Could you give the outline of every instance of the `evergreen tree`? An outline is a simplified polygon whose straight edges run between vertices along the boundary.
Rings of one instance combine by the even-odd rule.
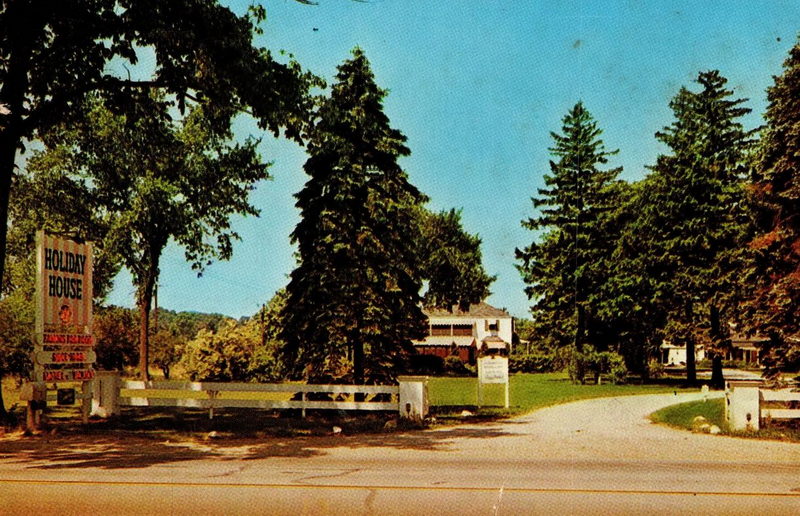
[[[490,294],[489,287],[496,277],[488,275],[483,267],[480,248],[481,240],[477,235],[471,235],[463,229],[461,222],[461,211],[452,210],[435,213],[421,209],[421,239],[420,250],[423,262],[423,276],[429,283],[423,300],[426,306],[450,309],[457,304],[464,311],[473,303],[481,302]]]
[[[800,343],[797,339],[800,320],[800,43],[794,46],[784,64],[784,70],[768,90],[768,106],[765,116],[766,126],[763,132],[753,191],[759,209],[757,213],[758,234],[751,244],[753,259],[745,284],[753,288],[752,298],[747,302],[744,320],[748,322],[751,330],[756,331],[769,338],[769,343],[761,350],[767,376],[775,378],[786,368],[795,370],[800,362]]]
[[[403,362],[404,352],[413,350],[410,339],[423,336],[424,318],[420,307],[421,265],[415,244],[418,230],[417,211],[424,197],[410,182],[396,160],[410,152],[401,133],[391,127],[381,105],[386,93],[376,85],[368,60],[360,49],[356,48],[351,59],[340,65],[330,97],[322,102],[308,145],[309,158],[304,167],[310,178],[297,197],[302,219],[292,234],[292,241],[298,245],[298,265],[291,275],[282,320],[283,358],[293,375],[317,381],[347,374],[352,360],[352,380],[358,383],[391,379]]]
[[[651,308],[656,307],[665,313],[664,337],[673,343],[687,346],[687,381],[696,381],[695,346],[702,339],[711,352],[714,366],[713,382],[719,387],[723,382],[721,364],[722,353],[728,342],[726,320],[735,301],[739,259],[748,230],[743,181],[747,171],[748,150],[753,146],[753,131],[746,131],[738,119],[751,111],[741,105],[747,99],[732,99],[733,92],[725,88],[726,80],[717,70],[699,73],[697,82],[702,88],[697,94],[683,87],[670,104],[676,119],[655,136],[670,149],[669,154],[659,156],[651,174],[640,189],[640,212],[631,229],[639,241],[642,272],[652,283],[649,287]]]
[[[539,210],[539,215],[522,222],[523,226],[538,233],[536,240],[523,250],[517,249],[518,267],[526,284],[526,293],[535,303],[531,310],[538,335],[547,337],[551,347],[558,348],[573,345],[579,352],[585,342],[595,341],[600,328],[597,322],[597,294],[605,278],[604,265],[613,250],[614,236],[607,234],[609,214],[615,204],[615,190],[612,186],[621,168],[601,169],[617,151],[606,151],[597,122],[579,101],[563,119],[562,134],[551,132],[555,145],[549,150],[557,160],[550,162],[551,173],[544,176],[546,188],[538,190],[539,197],[532,198],[534,208]]]

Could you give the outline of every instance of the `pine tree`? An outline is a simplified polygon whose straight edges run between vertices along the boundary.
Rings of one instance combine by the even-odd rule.
[[[518,267],[526,284],[526,293],[535,303],[531,310],[538,334],[549,338],[551,347],[574,345],[579,352],[585,342],[592,341],[596,335],[595,295],[604,280],[603,265],[612,252],[614,239],[605,233],[607,217],[614,204],[614,190],[612,186],[621,168],[601,169],[617,151],[606,151],[597,122],[579,101],[563,119],[562,134],[551,132],[555,144],[549,151],[558,160],[550,162],[551,173],[544,176],[546,188],[538,190],[538,197],[532,198],[534,208],[539,210],[538,216],[523,221],[522,226],[540,233],[536,240],[523,250],[517,249],[516,254],[521,263]]]
[[[376,85],[368,60],[360,49],[356,48],[351,59],[341,64],[329,99],[323,101],[308,146],[309,157],[304,168],[310,178],[296,198],[302,219],[292,234],[292,241],[298,245],[298,265],[292,273],[282,316],[283,358],[293,375],[316,381],[348,375],[352,359],[352,380],[357,383],[390,380],[404,361],[404,352],[412,351],[411,339],[423,336],[424,317],[420,307],[421,265],[415,244],[419,228],[415,214],[425,197],[409,182],[397,159],[409,154],[405,136],[391,126],[381,104],[387,93]]]
[[[753,295],[746,305],[745,321],[749,323],[750,328],[769,338],[769,342],[761,351],[767,375],[774,378],[785,368],[795,369],[800,362],[800,344],[797,339],[800,317],[800,42],[792,48],[784,64],[784,70],[768,90],[768,107],[765,115],[766,125],[763,134],[753,190],[755,199],[760,208],[757,212],[758,235],[751,243],[753,254],[752,267],[745,283],[753,288]]]
[[[462,227],[460,210],[451,209],[437,213],[421,210],[420,214],[421,234],[420,250],[423,264],[423,274],[428,283],[424,298],[425,306],[451,309],[456,306],[465,311],[471,303],[481,302],[490,294],[489,287],[496,277],[488,275],[483,267],[480,248],[481,240],[478,236],[466,232]]]
[[[748,230],[743,180],[747,172],[748,151],[753,147],[753,131],[746,131],[738,119],[751,111],[741,106],[747,99],[731,99],[733,92],[725,88],[726,80],[717,70],[699,73],[697,82],[702,88],[697,94],[683,87],[670,103],[675,117],[673,123],[655,135],[670,150],[669,154],[659,156],[651,174],[639,190],[641,211],[631,230],[638,236],[640,253],[645,257],[643,274],[647,276],[652,297],[648,302],[665,312],[664,336],[672,342],[687,347],[687,381],[696,381],[695,351],[697,342],[704,341],[712,354],[714,372],[712,382],[722,384],[721,353],[727,345],[727,327],[724,323],[735,300],[739,258]]]

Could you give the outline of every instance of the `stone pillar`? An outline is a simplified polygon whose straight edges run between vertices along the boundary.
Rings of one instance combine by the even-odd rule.
[[[97,371],[93,380],[92,393],[92,403],[91,414],[97,416],[105,418],[120,415],[119,395],[121,384],[120,372],[116,371]]]
[[[726,417],[732,431],[757,431],[760,427],[760,389],[761,382],[736,381],[728,382],[728,388],[726,394]]]
[[[421,421],[429,414],[428,388],[428,376],[398,376],[399,388],[399,409],[400,417],[417,421]]]

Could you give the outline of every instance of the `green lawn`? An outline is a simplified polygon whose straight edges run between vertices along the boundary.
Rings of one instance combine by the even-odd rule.
[[[548,373],[544,374],[513,374],[510,379],[510,413],[524,413],[543,407],[584,399],[602,397],[673,392],[676,387],[664,385],[615,385],[606,383],[601,385],[577,385],[572,383],[565,373]],[[477,378],[465,377],[432,377],[429,382],[429,393],[431,406],[440,414],[452,410],[477,406]],[[503,385],[487,385],[485,391],[485,405],[503,406]]]
[[[720,398],[706,401],[697,401],[678,404],[666,407],[656,412],[651,415],[651,420],[655,422],[678,428],[687,429],[691,430],[693,421],[698,416],[702,416],[712,425],[716,425],[724,431],[727,427],[724,416],[724,399]]]
[[[706,402],[700,401],[679,404],[667,407],[652,414],[651,419],[655,422],[682,429],[692,430],[692,423],[695,417],[702,416],[712,425],[717,425],[722,431],[722,435],[730,435],[742,437],[771,440],[778,440],[794,442],[800,442],[800,429],[775,424],[770,426],[762,427],[758,432],[748,432],[744,431],[734,432],[729,430],[724,417],[724,399],[714,399]]]

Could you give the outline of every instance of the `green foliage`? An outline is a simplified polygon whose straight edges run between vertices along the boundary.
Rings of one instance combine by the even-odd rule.
[[[3,401],[2,380],[8,376],[24,379],[29,378],[32,369],[31,356],[33,349],[33,343],[32,339],[34,322],[33,302],[16,292],[0,300],[0,424],[8,415]]]
[[[103,370],[112,370],[123,371],[126,367],[135,365],[139,357],[138,350],[139,324],[135,312],[129,309],[115,306],[111,306],[103,308],[96,308],[94,315],[94,326],[95,348],[97,355],[97,368]]]
[[[551,172],[543,177],[547,188],[539,189],[538,196],[531,199],[539,214],[522,222],[523,227],[537,232],[537,239],[522,250],[517,249],[518,268],[527,286],[526,295],[536,303],[531,307],[535,328],[535,335],[552,350],[574,344],[580,349],[584,342],[595,341],[601,328],[594,323],[597,311],[595,293],[601,291],[616,235],[609,233],[607,220],[616,202],[614,182],[621,169],[601,170],[615,152],[606,151],[596,122],[581,103],[577,103],[563,119],[562,133],[550,133],[555,143],[550,150],[556,161],[550,161]]]
[[[183,351],[180,363],[182,369],[192,381],[246,381],[273,382],[281,380],[284,376],[282,364],[278,356],[280,345],[277,341],[262,341],[262,328],[258,318],[253,318],[244,323],[239,323],[232,319],[223,320],[215,329],[201,329],[194,338],[187,343]]]
[[[633,311],[663,322],[664,337],[687,348],[687,373],[690,381],[694,381],[694,346],[701,339],[712,349],[720,351],[727,345],[725,324],[731,308],[737,304],[738,280],[741,269],[741,256],[749,231],[743,180],[747,173],[748,153],[753,146],[753,131],[746,131],[738,120],[751,110],[740,106],[745,99],[731,99],[733,92],[725,88],[727,80],[715,70],[698,74],[699,93],[682,88],[670,104],[676,119],[655,136],[669,148],[669,153],[659,156],[652,172],[637,190],[638,198],[634,200],[637,215],[629,225],[624,245],[629,262],[620,268],[633,280],[627,286],[637,297]]]
[[[240,17],[214,0],[146,0],[50,1],[43,3],[24,0],[4,3],[0,13],[0,154],[0,278],[4,275],[8,202],[17,154],[27,141],[40,137],[52,127],[84,118],[86,96],[103,97],[112,111],[125,113],[128,123],[153,115],[185,111],[189,103],[198,106],[208,122],[209,141],[223,141],[228,134],[232,117],[246,105],[261,127],[277,134],[284,129],[289,137],[300,138],[309,107],[308,87],[321,81],[302,71],[296,62],[277,63],[268,51],[253,46],[252,37],[263,17],[263,9],[255,9]],[[108,161],[131,155],[126,165],[135,165],[131,172],[136,174],[162,156],[170,160],[173,156],[162,149],[148,153],[131,152],[137,139],[122,139],[123,146],[107,148],[113,152]],[[143,176],[150,186],[129,202],[144,205],[182,193],[179,188]],[[138,65],[141,55],[153,55],[152,70],[132,78],[127,65]],[[164,104],[153,112],[149,90],[163,90]],[[83,237],[95,237],[83,224],[73,228],[71,217],[67,217],[68,231],[78,230]],[[149,148],[164,132],[157,127],[140,151]],[[198,156],[193,165],[200,169],[213,156]],[[223,255],[229,252],[227,238],[218,241]],[[110,166],[106,172],[112,176],[125,168]],[[129,218],[126,223],[148,223],[146,219]],[[66,194],[71,187],[88,185],[62,183]],[[192,257],[202,262],[207,248]],[[58,203],[64,210],[80,204]],[[195,211],[193,219],[204,218],[202,210]],[[207,188],[207,192],[224,192],[223,188]],[[90,157],[94,147],[85,147]],[[210,225],[220,227],[219,219]],[[70,138],[60,143],[71,144]]]
[[[156,94],[138,100],[147,111],[136,115],[116,115],[99,99],[86,104],[86,118],[55,127],[44,135],[45,150],[35,153],[28,166],[32,177],[30,183],[46,199],[64,183],[92,203],[85,207],[105,222],[105,232],[100,236],[101,248],[111,250],[130,271],[137,289],[136,302],[140,312],[140,370],[145,372],[148,361],[148,315],[158,274],[160,257],[170,238],[185,248],[187,261],[199,272],[215,258],[228,259],[232,253],[232,242],[239,237],[229,226],[232,215],[257,215],[258,211],[249,203],[249,195],[256,182],[267,177],[267,166],[261,163],[255,149],[257,142],[233,143],[229,133],[214,132],[212,119],[201,108],[194,108],[180,124],[171,122],[168,103]],[[160,360],[162,366],[169,360]]]
[[[600,383],[601,375],[606,375],[613,384],[624,383],[627,377],[628,371],[623,357],[619,353],[606,351],[602,352],[597,352],[592,346],[585,346],[583,350],[579,351],[572,349],[568,366],[568,372],[570,379],[573,383],[585,383],[586,376],[591,373],[594,377],[595,383]]]
[[[653,379],[657,379],[662,378],[665,374],[665,369],[664,365],[660,360],[656,359],[649,359],[647,366],[647,378]]]
[[[560,369],[558,366],[560,365],[559,361],[554,354],[534,352],[525,354],[511,354],[509,357],[509,372],[514,373],[546,373],[553,372]]]
[[[768,106],[765,114],[766,126],[764,130],[754,178],[753,195],[756,205],[757,234],[750,244],[753,254],[749,269],[742,284],[751,288],[752,295],[745,307],[743,318],[751,332],[758,332],[769,339],[761,351],[766,376],[776,378],[784,371],[797,370],[800,366],[800,341],[797,337],[800,320],[800,225],[800,118],[800,42],[791,51],[783,66],[783,72],[768,90]]]
[[[444,359],[444,371],[450,374],[461,375],[468,374],[469,372],[460,357],[451,355]]]
[[[470,304],[482,301],[490,294],[489,287],[496,277],[488,275],[483,268],[480,247],[481,239],[464,231],[461,222],[461,212],[454,209],[437,213],[433,213],[423,209],[420,215],[422,228],[420,250],[422,261],[423,277],[428,280],[427,290],[424,296],[424,302],[426,306],[450,309],[455,305],[466,311]]]
[[[368,62],[361,49],[354,49],[352,58],[341,64],[329,98],[321,100],[308,144],[308,159],[304,168],[310,178],[297,197],[297,206],[301,211],[301,220],[291,235],[298,248],[298,262],[287,288],[286,304],[281,314],[283,326],[280,336],[286,343],[282,353],[293,377],[312,379],[347,374],[352,359],[352,377],[354,382],[390,380],[403,365],[404,353],[412,351],[411,339],[424,336],[424,317],[420,307],[421,265],[416,247],[418,226],[417,211],[424,198],[397,163],[398,158],[409,154],[405,136],[391,127],[382,107],[385,92],[376,85]]]

